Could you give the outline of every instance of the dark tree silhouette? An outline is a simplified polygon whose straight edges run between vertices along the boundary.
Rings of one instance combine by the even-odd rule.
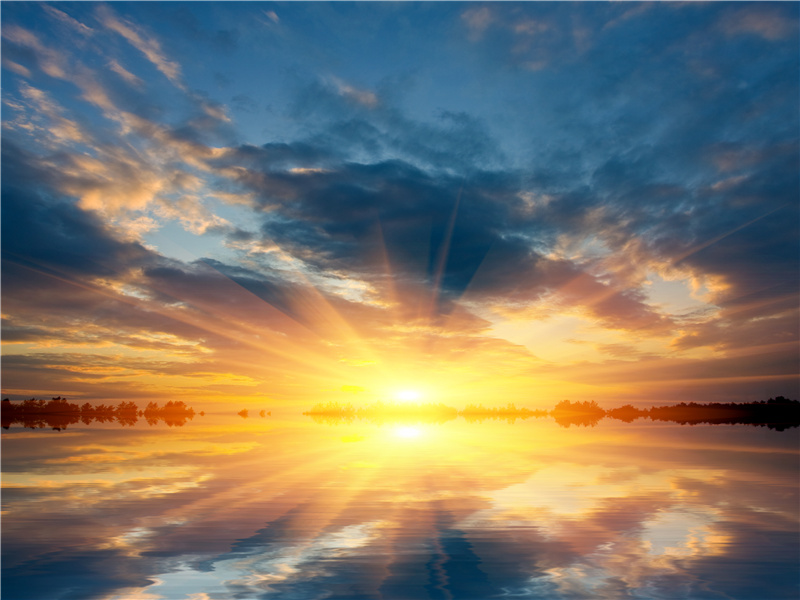
[[[151,426],[163,420],[168,426],[181,426],[194,417],[194,411],[181,401],[175,402],[169,401],[163,408],[154,402],[150,402],[144,411],[140,411],[134,402],[122,402],[116,406],[101,404],[94,406],[87,402],[82,405],[71,403],[59,396],[53,398],[49,401],[32,399],[17,403],[13,403],[7,398],[2,401],[2,428],[9,429],[12,424],[18,423],[24,427],[33,429],[49,427],[60,431],[66,429],[69,425],[81,422],[88,425],[96,421],[101,423],[116,422],[123,426],[133,426],[142,415]]]
[[[629,404],[605,411],[607,416],[629,423],[639,418],[647,417],[648,413],[648,410],[641,410],[636,408]]]
[[[650,419],[656,421],[668,421],[691,425],[700,424],[745,424],[763,426],[780,431],[800,426],[800,402],[780,396],[768,400],[749,403],[714,403],[700,404],[692,402],[669,406],[651,407],[648,412]]]

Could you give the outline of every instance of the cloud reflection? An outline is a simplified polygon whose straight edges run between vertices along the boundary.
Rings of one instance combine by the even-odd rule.
[[[559,599],[636,597],[643,595],[654,598],[789,597],[797,576],[797,539],[796,438],[752,428],[695,428],[605,421],[590,429],[563,429],[551,421],[484,422],[477,437],[475,426],[459,420],[443,423],[431,437],[412,424],[390,429],[359,421],[344,426],[350,443],[323,435],[309,422],[277,420],[266,430],[243,430],[238,417],[230,414],[224,423],[204,421],[190,429],[160,433],[150,429],[96,430],[50,437],[44,446],[24,433],[4,433],[4,587],[30,599],[78,598],[152,598],[167,600],[205,594],[210,600],[315,597],[350,598],[486,598],[502,594]],[[64,454],[92,458],[69,463],[70,478],[59,480]],[[29,578],[47,571],[49,585],[27,585]],[[394,435],[413,428],[422,434],[407,440]],[[35,523],[40,534],[33,538],[24,534]],[[677,445],[698,450],[668,451]]]

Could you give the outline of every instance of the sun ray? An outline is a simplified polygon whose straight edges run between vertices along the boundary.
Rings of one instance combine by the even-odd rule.
[[[450,248],[460,205],[463,189],[463,182],[457,194],[456,199],[441,242],[439,248],[436,259],[433,279],[430,291],[430,303],[427,310],[427,317],[430,321],[437,313],[443,279],[445,275],[447,264],[450,257]]]

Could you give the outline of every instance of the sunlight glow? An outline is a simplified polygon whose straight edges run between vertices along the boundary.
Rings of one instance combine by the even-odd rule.
[[[421,434],[421,429],[417,427],[407,426],[400,426],[395,429],[395,436],[406,439],[411,439],[418,438]]]
[[[407,389],[396,392],[395,396],[397,400],[406,401],[411,401],[418,400],[422,395],[416,390]]]

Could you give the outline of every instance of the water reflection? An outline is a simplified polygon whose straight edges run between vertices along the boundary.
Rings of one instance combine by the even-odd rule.
[[[689,428],[657,422],[601,420],[594,428],[563,428],[549,419],[531,419],[513,424],[491,419],[478,426],[459,419],[444,422],[379,424],[359,418],[331,429],[306,418],[276,415],[270,420],[244,419],[232,413],[208,417],[182,429],[79,427],[53,434],[13,429],[3,434],[3,597],[13,599],[196,600],[249,599],[485,599],[503,596],[553,599],[797,598],[798,573],[797,430],[779,432],[743,426]]]

